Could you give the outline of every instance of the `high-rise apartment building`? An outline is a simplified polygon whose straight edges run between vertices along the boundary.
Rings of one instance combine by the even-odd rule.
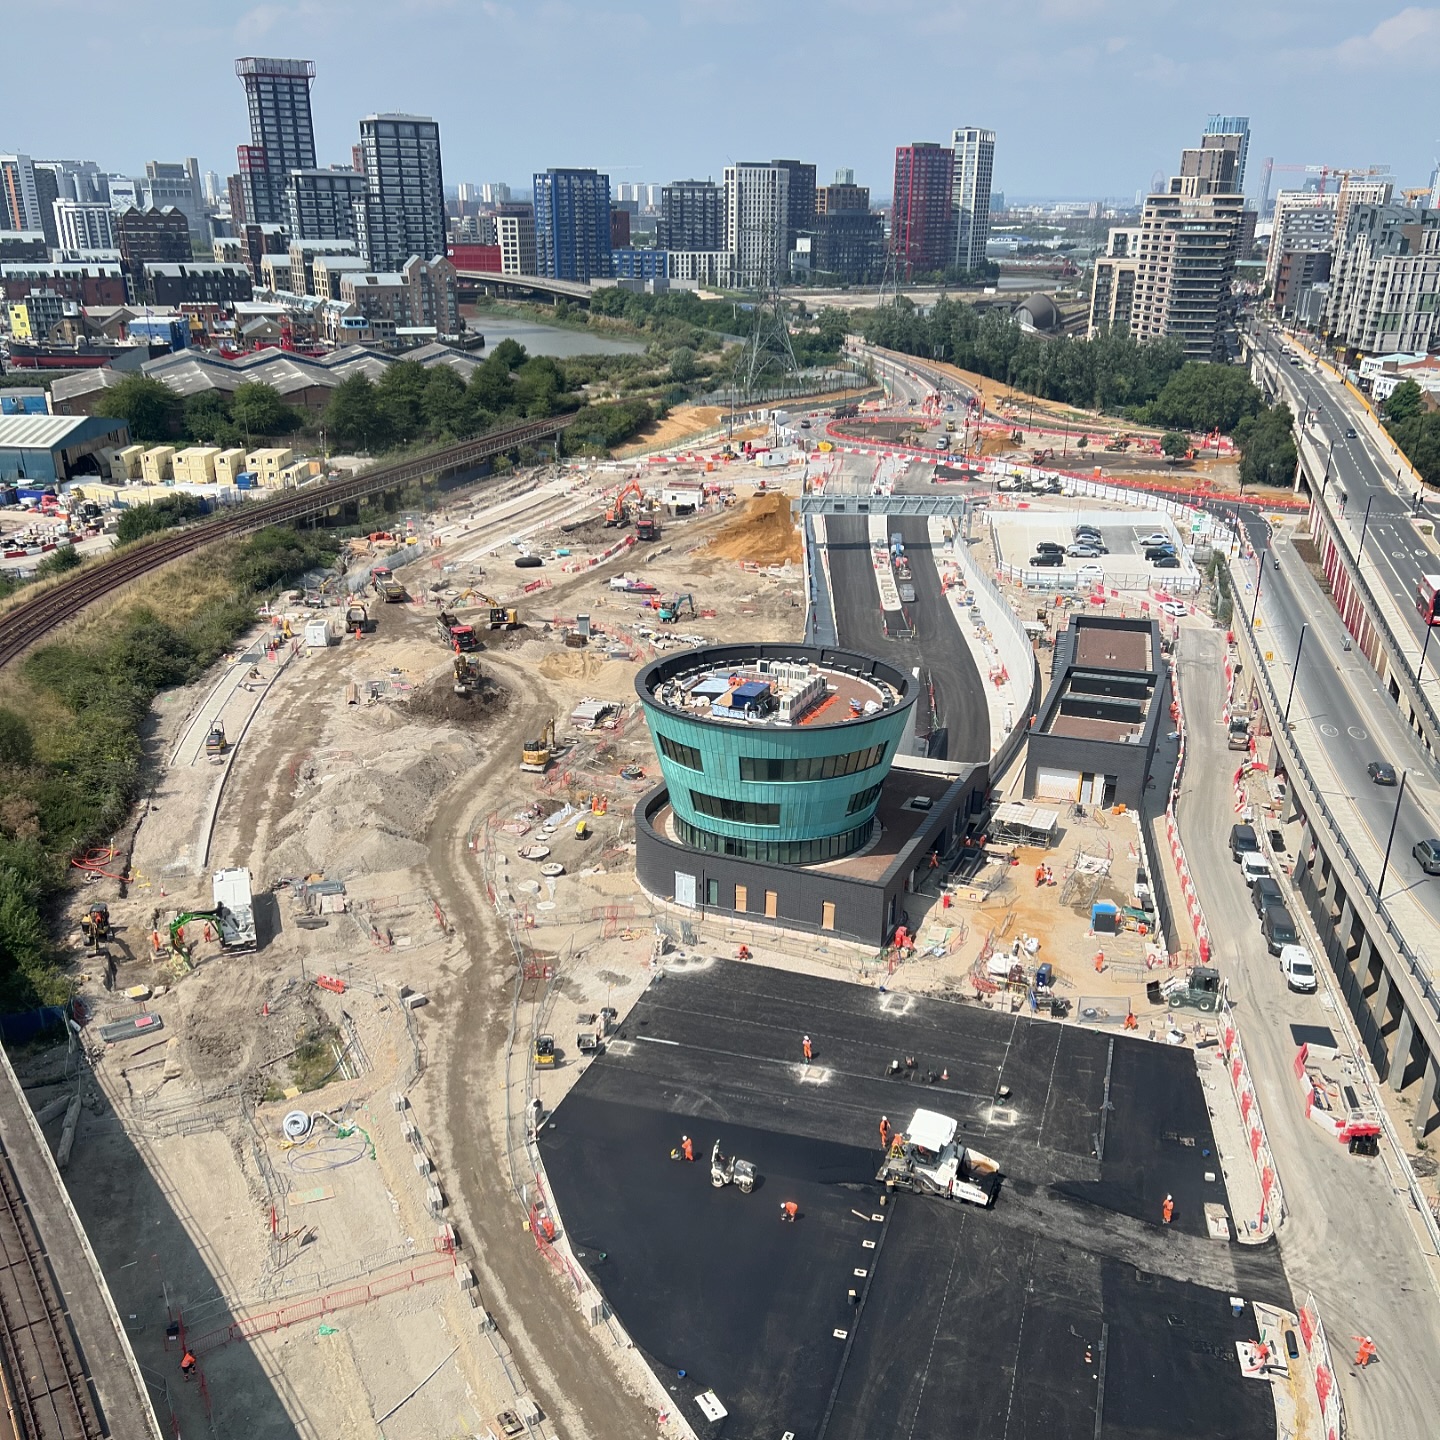
[[[190,157],[183,162],[147,162],[143,181],[137,182],[142,186],[141,202],[145,208],[164,209],[171,206],[186,215],[192,234],[203,238],[206,234],[205,208],[197,159]]]
[[[1216,115],[1212,114],[1206,122],[1205,137],[1233,138],[1234,143],[1231,147],[1237,158],[1234,180],[1234,189],[1243,193],[1249,140],[1249,117]]]
[[[789,185],[791,173],[785,166],[772,163],[743,162],[724,168],[726,227],[725,248],[732,257],[733,283],[741,288],[766,289],[784,279],[788,270]]]
[[[953,166],[952,188],[955,234],[954,265],[961,270],[975,270],[985,262],[990,230],[990,216],[995,136],[993,131],[976,127],[956,128],[952,134]]]
[[[0,229],[15,231],[42,232],[45,228],[40,198],[37,188],[36,170],[30,156],[21,154],[0,154]]]
[[[501,251],[501,273],[508,275],[537,275],[536,234],[534,212],[530,204],[522,202],[504,202],[495,215],[496,241]]]
[[[1241,193],[1240,177],[1243,172],[1241,152],[1245,137],[1235,134],[1208,134],[1203,136],[1201,147],[1183,149],[1179,175],[1181,179],[1198,181],[1202,194]]]
[[[509,185],[501,182],[490,182],[481,185],[480,189],[482,202],[487,205],[499,206],[511,202],[511,189]]]
[[[1336,199],[1334,241],[1338,245],[1347,232],[1349,218],[1352,208],[1359,206],[1387,206],[1392,203],[1394,195],[1394,180],[1384,176],[1361,178],[1346,174],[1342,176]]]
[[[1103,331],[1128,335],[1130,328],[1141,235],[1141,227],[1114,227],[1109,230],[1106,252],[1095,260],[1088,333],[1091,338]]]
[[[432,118],[402,114],[370,115],[361,121],[361,143],[367,192],[362,214],[361,250],[376,270],[398,271],[412,255],[428,260],[445,254],[446,228],[439,126]]]
[[[333,168],[291,171],[287,181],[287,208],[290,233],[293,240],[356,240],[363,223],[357,216],[357,209],[366,203],[368,184],[366,177],[352,170]]]
[[[175,208],[142,210],[133,207],[115,216],[114,226],[116,239],[125,267],[136,277],[140,276],[146,263],[174,263],[188,260],[192,253],[188,219]]]
[[[1326,195],[1314,190],[1281,190],[1274,198],[1273,227],[1263,280],[1273,293],[1283,256],[1294,251],[1328,251],[1332,249],[1338,198],[1335,194]]]
[[[554,168],[534,175],[534,221],[537,274],[553,279],[583,282],[614,276],[611,237],[611,197],[609,176],[588,168]]]
[[[816,216],[836,213],[868,212],[870,205],[869,187],[847,182],[838,181],[832,185],[816,188]]]
[[[893,196],[891,246],[906,277],[944,269],[954,261],[953,150],[931,142],[917,142],[896,149]]]
[[[814,164],[790,160],[776,159],[771,164],[785,170],[788,176],[787,190],[786,239],[787,255],[795,250],[798,236],[814,230],[816,210],[816,168]]]
[[[1440,338],[1440,211],[1411,209],[1393,204],[1352,205],[1344,234],[1334,256],[1321,325],[1333,342],[1371,355],[1399,351],[1427,353]]]
[[[56,176],[57,198],[73,200],[83,203],[109,203],[108,178],[95,161],[48,160],[34,162],[37,171],[42,169],[51,171]]]
[[[57,236],[57,248],[68,253],[78,253],[98,251],[114,251],[118,248],[114,228],[114,214],[108,203],[83,203],[68,199],[57,199],[52,205]]]
[[[263,224],[282,224],[287,221],[286,182],[291,170],[313,170],[317,164],[309,93],[315,74],[314,62],[307,60],[248,57],[236,60],[235,69],[246,91],[251,136],[250,145],[239,147],[238,154],[246,221]]]
[[[724,249],[726,228],[724,194],[720,186],[710,180],[683,180],[663,186],[657,229],[657,248],[664,250],[713,252]]]

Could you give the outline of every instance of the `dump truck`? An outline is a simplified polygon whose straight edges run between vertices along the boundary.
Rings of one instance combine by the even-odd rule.
[[[998,1162],[957,1142],[958,1121],[931,1110],[917,1109],[904,1131],[895,1135],[876,1178],[890,1190],[902,1189],[973,1204],[986,1208],[993,1203],[1001,1179]]]
[[[645,515],[637,519],[635,525],[635,536],[638,541],[655,541],[659,539],[661,534],[661,528],[653,516]]]
[[[408,597],[405,587],[392,577],[377,582],[377,591],[385,603],[399,603],[405,601]]]
[[[458,653],[473,652],[479,645],[473,626],[463,622],[455,615],[442,610],[437,618],[437,628],[443,643],[449,648]]]
[[[353,634],[358,631],[362,633],[370,633],[375,627],[374,622],[370,617],[366,605],[357,599],[352,599],[347,607],[345,619],[345,627],[347,632]]]

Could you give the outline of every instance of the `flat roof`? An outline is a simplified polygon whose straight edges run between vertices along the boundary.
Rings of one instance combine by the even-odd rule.
[[[1138,1440],[1155,1435],[1156,1416],[1183,1416],[1190,1431],[1243,1440],[1274,1440],[1276,1417],[1271,1388],[1241,1376],[1234,1342],[1257,1337],[1251,1309],[1232,1315],[1230,1295],[1294,1308],[1279,1249],[1209,1240],[1202,1207],[1228,1199],[1193,1053],[1127,1036],[697,954],[669,962],[538,1135],[553,1200],[576,1257],[687,1420],[704,1434],[696,1398],[711,1389],[730,1413],[726,1434],[824,1436],[829,1440],[964,1434],[983,1440]],[[990,1210],[904,1192],[880,1205],[878,1120],[900,1129],[918,1108],[958,1122],[958,1137],[999,1161],[1004,1180]],[[711,1187],[707,1162],[717,1140],[723,1153],[752,1161],[760,1178],[753,1194]],[[695,1140],[698,1164],[672,1164],[668,1157],[683,1133]],[[1162,1228],[1159,1206],[1168,1192],[1176,1201],[1172,1225]],[[797,1224],[778,1224],[779,1205],[798,1204]],[[813,1063],[801,1063],[800,1035],[812,1036]]]
[[[1134,629],[1089,623],[1089,617],[1076,617],[1072,621],[1076,639],[1073,663],[1080,666],[1150,673],[1154,668],[1151,652],[1151,630],[1149,621],[1138,622]]]

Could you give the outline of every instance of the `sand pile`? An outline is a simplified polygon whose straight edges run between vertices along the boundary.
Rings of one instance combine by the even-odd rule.
[[[539,663],[538,671],[545,679],[578,682],[578,688],[592,698],[623,702],[635,699],[634,678],[638,667],[633,663],[607,660],[595,649],[576,650],[565,648],[546,655]]]
[[[424,866],[429,850],[419,839],[436,796],[477,756],[472,747],[447,743],[426,745],[427,733],[417,728],[391,736],[385,752],[362,765],[357,759],[329,768],[279,827],[276,845],[267,858],[265,884],[281,877],[320,872],[333,879],[348,880],[362,875]]]
[[[791,514],[789,496],[776,493],[755,496],[747,501],[743,509],[719,530],[710,547],[712,553],[728,559],[766,565],[802,562],[804,539]]]

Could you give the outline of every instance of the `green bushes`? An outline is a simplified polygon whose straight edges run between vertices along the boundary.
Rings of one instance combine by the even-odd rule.
[[[154,502],[132,506],[121,514],[117,527],[117,543],[126,544],[196,518],[205,513],[205,506],[197,496],[182,492]]]
[[[23,662],[20,675],[49,719],[41,732],[14,708],[0,707],[0,1010],[63,1001],[68,991],[44,922],[45,909],[66,883],[70,856],[114,834],[122,825],[139,791],[143,753],[139,732],[157,692],[198,679],[254,620],[257,596],[333,559],[335,545],[325,537],[270,528],[237,546],[199,603],[162,612],[137,604],[90,628],[82,638],[43,645]]]
[[[577,413],[574,423],[565,431],[562,438],[563,448],[567,454],[590,453],[607,450],[628,440],[657,418],[657,410],[647,400],[635,399],[582,407]]]

